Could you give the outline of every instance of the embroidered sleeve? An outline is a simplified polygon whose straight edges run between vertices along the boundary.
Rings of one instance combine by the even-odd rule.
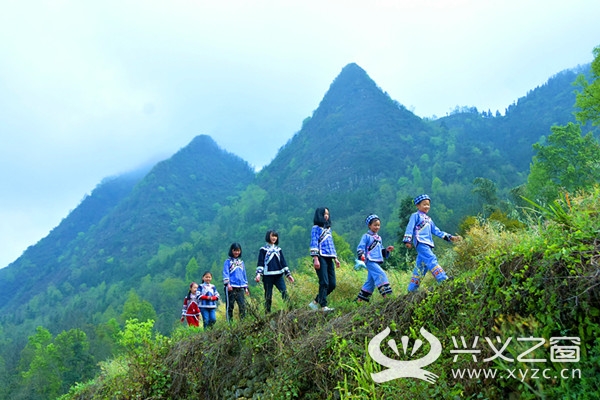
[[[442,231],[437,227],[433,221],[434,220],[430,220],[431,228],[431,232],[435,235],[447,241],[450,241],[451,235],[447,233]]]
[[[264,271],[265,253],[267,252],[263,249],[265,248],[261,248],[259,252],[259,255],[257,265],[256,274],[258,274],[262,275]]]
[[[278,252],[279,254],[279,261],[282,268],[283,266],[282,270],[286,277],[290,276],[291,274],[291,272],[287,265],[287,263],[283,254],[283,252],[280,248]]]
[[[408,243],[412,242],[413,233],[415,228],[417,216],[416,212],[415,214],[414,212],[411,216],[407,225],[403,239],[403,243]]]
[[[228,259],[224,262],[223,273],[223,281],[224,285],[227,285],[229,283],[230,277],[230,273],[229,269],[230,263],[231,262],[230,259]]]
[[[187,305],[188,301],[187,297],[185,298],[184,299],[182,310],[182,316],[185,316],[187,312],[187,307],[188,309]]]
[[[311,256],[319,255],[319,250],[318,245],[320,233],[319,235],[319,227],[316,225],[314,225],[311,232],[310,253]]]
[[[362,256],[365,255],[366,250],[369,237],[370,236],[365,234],[361,239],[361,240],[357,248],[357,255],[358,259],[361,259]]]

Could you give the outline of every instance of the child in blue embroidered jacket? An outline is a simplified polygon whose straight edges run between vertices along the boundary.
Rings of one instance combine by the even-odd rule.
[[[371,214],[365,220],[369,230],[363,236],[357,248],[357,253],[358,259],[364,261],[368,272],[367,278],[358,295],[357,301],[366,301],[368,302],[376,287],[381,295],[384,297],[391,295],[392,291],[387,275],[381,266],[385,258],[389,257],[394,248],[393,246],[383,247],[381,237],[377,234],[381,226],[380,218],[376,214]]]
[[[223,273],[223,281],[225,288],[227,307],[227,314],[228,322],[232,322],[235,303],[237,302],[240,319],[244,319],[246,311],[245,295],[249,295],[248,282],[244,263],[241,258],[242,254],[242,249],[240,243],[232,243],[228,254],[229,258],[224,262]]]
[[[294,280],[288,267],[281,249],[277,246],[279,242],[277,232],[273,230],[268,230],[265,236],[266,245],[260,248],[259,253],[255,281],[260,282],[262,276],[265,293],[265,311],[269,314],[271,311],[272,295],[274,286],[279,290],[284,300],[288,300],[287,290],[284,278],[284,274],[292,284]]]
[[[339,268],[340,264],[336,252],[331,231],[331,222],[328,208],[320,207],[315,210],[313,221],[314,224],[311,231],[310,254],[313,259],[313,265],[319,280],[319,290],[315,300],[308,304],[311,309],[317,310],[321,307],[322,311],[331,311],[334,309],[327,306],[327,296],[336,288],[336,281],[335,268]]]
[[[216,314],[217,302],[220,297],[215,285],[211,284],[212,278],[212,273],[208,271],[203,274],[202,278],[203,282],[198,289],[199,308],[202,315],[204,329],[210,328],[216,321]]]
[[[414,199],[414,203],[419,211],[412,214],[408,223],[403,240],[407,248],[415,247],[417,251],[416,265],[413,271],[413,275],[408,286],[408,291],[414,291],[418,289],[422,278],[423,278],[428,270],[432,273],[438,283],[448,279],[446,273],[438,263],[438,261],[432,250],[434,247],[433,234],[445,240],[454,242],[463,239],[457,235],[454,236],[437,228],[433,221],[427,214],[430,209],[431,198],[426,194],[422,194]]]

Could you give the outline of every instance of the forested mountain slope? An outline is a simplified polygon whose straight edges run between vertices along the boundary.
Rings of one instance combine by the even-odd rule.
[[[23,319],[38,319],[37,311],[45,308],[44,302],[33,311],[24,300],[43,294],[44,290],[32,293],[32,288],[52,288],[68,299],[75,294],[103,283],[122,282],[126,292],[135,286],[140,278],[148,273],[145,265],[158,251],[160,247],[177,244],[213,217],[215,204],[226,200],[240,191],[254,179],[254,173],[247,162],[220,149],[209,136],[199,136],[169,159],[159,163],[142,179],[138,176],[117,178],[101,184],[56,228],[38,244],[29,248],[18,260],[0,271],[0,292],[4,301],[0,302],[0,317],[3,322],[18,316]],[[97,306],[106,306],[101,301]],[[69,304],[68,300],[61,305]]]
[[[351,192],[360,187],[376,183],[377,179],[388,177],[396,177],[405,170],[406,166],[416,163],[420,155],[415,151],[419,138],[431,136],[431,127],[384,93],[358,64],[348,64],[331,85],[312,117],[306,119],[301,130],[279,151],[276,158],[259,173],[258,184],[266,188],[274,186],[305,198],[333,190],[340,192]]]
[[[438,285],[431,276],[426,277],[419,291],[394,293],[390,298],[373,297],[370,302],[356,303],[353,296],[365,277],[346,264],[338,271],[338,288],[330,297],[337,303],[334,312],[313,311],[306,307],[314,289],[295,292],[290,310],[279,310],[267,315],[259,313],[231,326],[222,321],[209,331],[181,329],[169,338],[151,337],[150,324],[130,323],[127,331],[144,333],[127,339],[138,346],[129,347],[122,359],[115,359],[92,380],[73,388],[64,400],[142,397],[146,398],[291,399],[528,399],[597,399],[599,390],[600,356],[600,277],[599,273],[600,245],[597,236],[600,219],[600,188],[596,185],[585,194],[555,203],[553,210],[545,209],[543,222],[512,232],[495,223],[485,222],[475,226],[449,257],[442,260],[443,266],[455,259],[455,278]],[[433,349],[435,342],[426,333],[433,335],[439,347],[437,354]]]
[[[209,136],[199,136],[169,159],[159,163],[144,176],[122,177],[102,183],[55,229],[8,267],[0,270],[0,328],[6,340],[1,341],[0,356],[12,376],[18,376],[20,352],[27,337],[41,324],[54,333],[81,327],[92,340],[94,355],[101,359],[107,354],[105,324],[112,320],[122,323],[135,310],[147,310],[155,319],[159,332],[171,332],[189,279],[199,280],[201,271],[212,270],[216,284],[220,284],[220,270],[230,242],[241,241],[249,271],[253,274],[257,251],[267,229],[277,228],[289,265],[296,271],[307,255],[314,208],[325,205],[331,209],[334,231],[343,239],[345,257],[351,258],[368,213],[375,212],[382,217],[382,235],[387,245],[395,242],[398,232],[399,207],[402,200],[427,191],[432,197],[432,218],[446,231],[455,231],[462,218],[481,212],[472,185],[477,176],[496,182],[501,197],[526,180],[533,144],[549,133],[551,124],[571,121],[575,97],[572,84],[576,73],[567,71],[556,76],[509,107],[505,117],[468,108],[434,121],[419,118],[383,92],[358,64],[348,64],[334,80],[315,112],[263,170],[256,174],[245,161],[219,148]]]
[[[23,282],[33,278],[37,275],[41,275],[45,278],[48,271],[58,269],[59,259],[68,245],[77,238],[80,233],[86,232],[97,224],[129,194],[133,188],[142,178],[146,171],[141,170],[113,178],[106,179],[95,188],[90,195],[85,197],[78,206],[55,228],[44,238],[34,245],[30,246],[20,258],[6,268],[0,270],[3,279],[0,279],[0,308],[6,305],[13,308],[14,304],[10,304],[10,299],[16,299]],[[31,270],[30,275],[25,271]]]
[[[550,133],[548,127],[555,125],[564,125],[575,120],[574,116],[575,90],[574,82],[578,74],[590,74],[590,65],[570,70],[565,70],[553,76],[544,84],[533,89],[506,108],[504,116],[487,111],[481,112],[474,108],[458,109],[449,116],[434,121],[450,133],[461,137],[461,152],[468,151],[468,147],[474,146],[478,148],[488,147],[499,154],[504,166],[511,165],[512,171],[500,169],[498,174],[490,177],[502,186],[512,186],[523,182],[523,172],[527,173],[533,152],[532,144],[541,140]]]

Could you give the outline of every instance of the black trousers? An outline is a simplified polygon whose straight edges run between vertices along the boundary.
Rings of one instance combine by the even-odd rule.
[[[265,310],[267,313],[271,313],[271,307],[273,291],[274,286],[280,291],[283,299],[286,300],[288,299],[286,284],[284,278],[284,274],[280,274],[278,275],[263,275],[263,284],[265,292]]]
[[[227,309],[228,321],[233,321],[233,316],[235,303],[238,303],[238,308],[240,319],[244,318],[246,313],[245,292],[245,288],[234,287],[232,291],[228,291],[226,285],[224,289],[227,295]]]
[[[319,290],[315,300],[318,303],[323,307],[327,306],[327,296],[335,289],[336,285],[336,278],[335,271],[334,258],[330,257],[325,257],[319,256],[318,259],[319,259],[320,267],[316,272],[319,280]]]

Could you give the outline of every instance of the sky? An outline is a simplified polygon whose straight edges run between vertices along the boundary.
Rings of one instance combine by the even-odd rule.
[[[389,95],[420,117],[442,117],[459,105],[500,112],[557,73],[593,61],[593,47],[600,45],[600,0],[304,0],[136,1],[2,0],[0,20],[0,269],[17,259],[25,249],[47,235],[103,180],[168,158],[201,133],[212,137],[220,147],[244,159],[258,171],[270,162],[318,106],[333,81],[345,65],[355,62]]]

